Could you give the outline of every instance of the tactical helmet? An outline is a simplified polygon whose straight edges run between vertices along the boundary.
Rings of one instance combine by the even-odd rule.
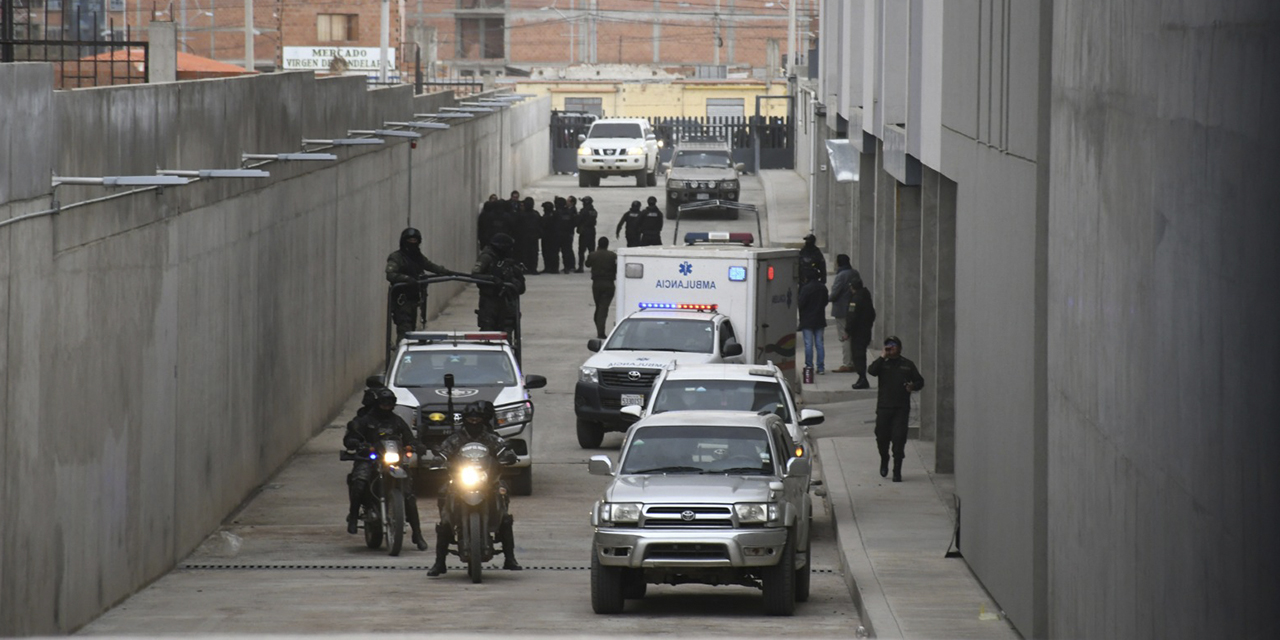
[[[647,201],[649,205],[656,205],[658,199],[654,196],[649,196],[651,197],[648,197]]]
[[[468,417],[477,416],[482,417],[485,421],[492,420],[495,415],[495,408],[492,402],[485,400],[479,400],[467,404],[463,409],[462,414],[464,419]]]
[[[401,235],[399,244],[401,250],[409,250],[407,251],[419,250],[423,239],[421,232],[415,228],[409,227],[404,230]],[[410,243],[410,239],[416,239],[418,243]]]
[[[374,390],[374,397],[376,405],[380,406],[386,404],[396,405],[396,395],[392,390],[385,388]]]
[[[592,197],[588,195],[589,196],[585,196],[580,200],[585,204],[590,204],[594,201]]]
[[[633,201],[631,204],[631,210],[633,211],[637,211],[640,209],[641,205],[640,201]]]
[[[490,238],[490,244],[496,249],[501,250],[510,250],[514,245],[514,239],[509,235],[505,233],[498,233]]]

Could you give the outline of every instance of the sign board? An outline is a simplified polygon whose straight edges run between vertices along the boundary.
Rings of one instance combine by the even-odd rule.
[[[372,71],[376,73],[379,69],[380,51],[379,47],[290,46],[284,46],[283,51],[283,68],[287,70],[312,70],[322,72],[328,72],[335,57],[340,57],[346,62],[348,71]],[[388,48],[388,61],[389,71],[395,69],[396,48]]]

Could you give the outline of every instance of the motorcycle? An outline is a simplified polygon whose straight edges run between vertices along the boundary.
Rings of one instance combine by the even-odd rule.
[[[495,455],[484,443],[472,442],[464,445],[453,458],[447,461],[449,484],[445,497],[445,508],[452,531],[452,537],[456,550],[448,550],[468,566],[468,573],[473,583],[480,583],[482,578],[482,564],[514,545],[510,527],[503,527],[503,521],[507,513],[507,488],[500,484],[501,472],[500,465],[515,464],[515,453],[505,448]],[[495,549],[495,543],[503,545]]]
[[[404,493],[404,485],[411,481],[406,468],[416,465],[417,459],[411,449],[406,449],[402,455],[399,440],[391,438],[380,438],[376,445],[368,448],[366,452],[344,451],[339,454],[342,461],[353,461],[367,458],[378,463],[378,473],[370,484],[366,494],[366,499],[360,510],[359,519],[367,547],[371,549],[380,549],[385,537],[391,557],[399,555],[403,543],[406,524],[406,505]]]

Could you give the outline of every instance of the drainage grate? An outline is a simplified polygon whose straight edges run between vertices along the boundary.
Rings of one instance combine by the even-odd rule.
[[[260,564],[187,564],[179,566],[179,570],[200,571],[407,571],[427,571],[431,565],[418,564],[406,565],[335,565],[313,564],[284,564],[280,565]],[[577,566],[553,565],[538,566],[524,565],[525,571],[588,571],[590,567],[585,565]],[[814,567],[811,573],[828,574],[838,573],[835,569]],[[448,571],[466,571],[468,567],[461,565],[448,565]],[[496,563],[483,567],[487,570],[501,571],[501,566]]]

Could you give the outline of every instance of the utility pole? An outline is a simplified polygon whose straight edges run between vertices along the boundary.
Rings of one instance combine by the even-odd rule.
[[[792,76],[795,72],[797,46],[796,19],[796,0],[788,0],[788,53],[787,76]]]
[[[595,65],[598,61],[598,42],[597,19],[598,9],[597,0],[590,0],[590,41],[589,62]]]
[[[3,14],[3,32],[0,32],[0,38],[6,41],[0,53],[0,62],[11,62],[14,58],[14,50],[12,40],[15,34],[14,19],[14,8],[15,0],[1,0],[0,10]]]
[[[381,7],[380,42],[379,65],[379,82],[385,85],[388,81],[388,73],[389,59],[388,59],[390,19],[390,9],[389,0],[382,0]]]
[[[255,70],[254,29],[254,13],[253,0],[244,0],[245,10],[245,24],[244,28],[245,46],[245,62],[244,66],[246,70],[251,72]]]
[[[187,9],[186,0],[181,0],[180,7],[180,35],[179,39],[181,43],[179,47],[179,51],[186,51],[187,35]]]
[[[720,0],[716,0],[716,5],[714,17],[714,39],[713,41],[714,65],[718,67],[721,63],[720,55],[721,37],[720,12]]]
[[[660,0],[654,0],[654,20],[652,30],[652,46],[653,64],[656,65],[660,64],[660,48],[661,26],[659,19],[661,15]]]

